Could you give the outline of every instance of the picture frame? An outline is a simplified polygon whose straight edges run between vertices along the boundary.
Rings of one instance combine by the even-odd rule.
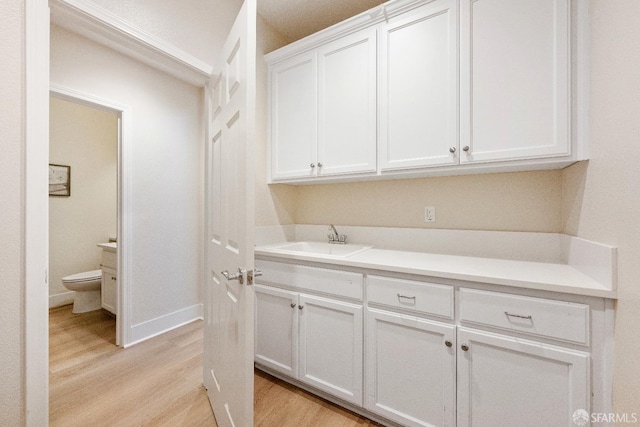
[[[70,166],[54,164],[49,164],[49,197],[70,197],[71,177]]]

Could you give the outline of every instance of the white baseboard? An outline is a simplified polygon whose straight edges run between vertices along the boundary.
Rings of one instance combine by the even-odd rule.
[[[203,304],[197,304],[181,310],[135,325],[131,327],[130,335],[131,339],[129,343],[124,344],[125,348],[149,339],[199,319],[203,319]]]
[[[49,297],[49,308],[53,308],[58,307],[65,305],[71,304],[74,302],[74,298],[75,292],[73,291],[64,292],[59,294],[51,295]]]

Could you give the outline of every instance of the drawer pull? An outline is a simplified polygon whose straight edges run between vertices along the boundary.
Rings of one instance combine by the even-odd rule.
[[[403,299],[408,300],[413,300],[413,304],[415,304],[416,300],[416,297],[414,296],[408,296],[402,295],[398,293],[397,296],[400,303],[404,302],[402,301]]]
[[[509,317],[514,317],[523,319],[532,320],[532,315],[528,315],[526,316],[509,313],[510,312],[504,311],[505,315]]]

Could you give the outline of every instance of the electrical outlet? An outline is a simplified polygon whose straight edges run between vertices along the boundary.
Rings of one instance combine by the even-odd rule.
[[[425,222],[430,223],[434,223],[436,220],[436,214],[435,207],[433,206],[425,206],[424,212],[424,216]]]

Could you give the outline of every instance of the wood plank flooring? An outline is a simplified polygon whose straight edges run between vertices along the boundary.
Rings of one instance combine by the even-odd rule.
[[[93,427],[166,426],[216,426],[202,381],[202,321],[195,322],[126,349],[115,347],[115,319],[102,310],[77,315],[71,314],[71,305],[50,310],[50,426],[55,427],[89,426]],[[259,371],[255,373],[255,425],[268,427],[305,426],[319,426],[342,427],[379,425],[374,422],[339,407]]]

